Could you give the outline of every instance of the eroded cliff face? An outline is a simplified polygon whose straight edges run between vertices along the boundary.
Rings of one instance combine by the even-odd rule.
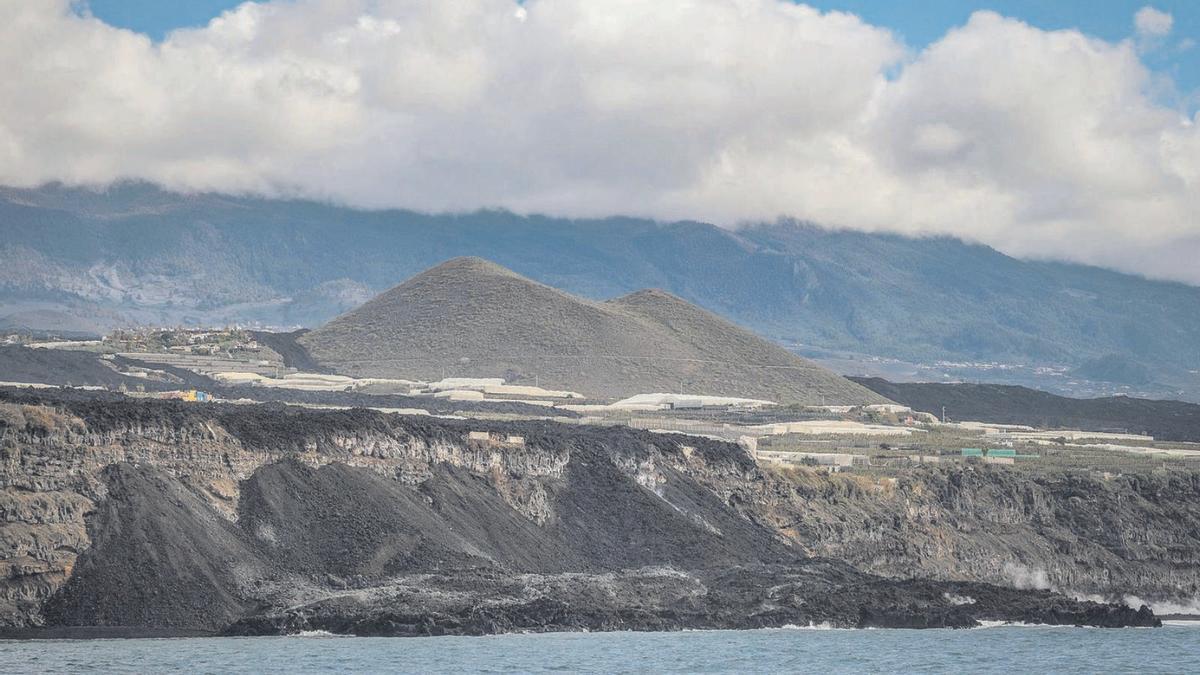
[[[0,625],[154,626],[217,630],[236,623],[244,631],[349,626],[364,634],[551,628],[746,626],[827,620],[847,625],[901,625],[919,614],[937,625],[968,625],[978,617],[1037,616],[1048,620],[1128,623],[1116,609],[970,587],[980,604],[959,604],[951,586],[884,587],[861,570],[887,576],[1012,583],[1019,577],[1067,591],[1182,599],[1197,596],[1197,478],[1177,474],[1105,481],[1069,476],[1031,476],[995,469],[931,469],[892,480],[761,469],[735,444],[631,430],[533,422],[490,422],[396,417],[360,410],[319,412],[277,406],[207,406],[132,400],[41,405],[0,404],[0,553],[7,571],[0,585]],[[523,442],[467,440],[473,430]],[[644,605],[641,596],[661,598],[669,607]],[[589,615],[578,614],[580,598],[594,603]],[[807,554],[846,562],[806,563]]]
[[[925,577],[950,580],[982,581],[1020,588],[1052,589],[1075,597],[1134,598],[1169,607],[1200,607],[1200,472],[1162,470],[1147,475],[1021,470],[989,466],[917,467],[897,477],[829,473],[814,469],[765,466],[748,470],[721,463],[689,460],[687,453],[656,456],[623,466],[644,485],[660,492],[670,470],[683,472],[699,480],[752,521],[765,525],[808,555],[843,560],[865,571],[895,578]]]
[[[331,463],[366,469],[403,485],[414,486],[428,482],[439,465],[446,464],[488,477],[509,505],[535,522],[546,523],[550,517],[544,482],[562,476],[569,454],[549,448],[514,453],[507,445],[467,442],[464,430],[427,432],[420,420],[380,425],[357,424],[356,413],[331,413],[325,421],[300,430],[289,426],[285,412],[274,428],[245,430],[248,415],[230,415],[234,434],[214,418],[184,414],[176,407],[160,418],[145,418],[137,402],[84,407],[83,414],[96,416],[88,422],[70,411],[49,406],[2,404],[5,426],[0,428],[0,519],[0,549],[6,574],[0,589],[0,625],[39,624],[41,604],[70,578],[78,555],[92,545],[86,520],[107,498],[112,476],[105,476],[105,469],[119,465],[151,467],[190,488],[201,500],[230,522],[237,522],[242,484],[263,466],[286,460],[317,468]],[[378,416],[368,412],[366,418],[378,423]],[[308,422],[312,415],[297,415]]]
[[[1107,477],[1097,474],[1021,471],[997,467],[923,468],[897,478],[868,478],[851,475],[820,477],[789,472],[767,474],[759,501],[763,513],[775,527],[809,553],[843,559],[863,569],[890,576],[913,575],[989,582],[1020,587],[1055,589],[1073,596],[1136,597],[1165,606],[1196,606],[1200,593],[1200,473],[1171,471]]]

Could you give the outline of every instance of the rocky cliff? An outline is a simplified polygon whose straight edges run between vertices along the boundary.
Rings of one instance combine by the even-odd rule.
[[[493,422],[403,417],[361,410],[315,411],[274,405],[232,406],[137,400],[92,401],[0,392],[0,551],[6,570],[0,585],[0,619],[7,628],[116,626],[134,633],[156,630],[273,633],[317,628],[358,634],[407,635],[525,630],[776,626],[815,623],[854,626],[968,626],[985,619],[1120,625],[1155,623],[1152,613],[1014,585],[1039,585],[1073,593],[1179,600],[1197,596],[1197,476],[1121,477],[1106,481],[1070,476],[1031,477],[1001,470],[927,470],[894,481],[762,470],[736,445],[695,438],[547,422]],[[471,431],[491,431],[489,440],[467,438]]]
[[[1163,608],[1200,606],[1200,473],[1167,470],[1144,475],[1018,471],[1009,468],[983,466],[962,468],[921,468],[896,478],[870,479],[853,475],[828,476],[789,471],[764,478],[756,501],[763,518],[807,553],[838,558],[875,573],[892,576],[918,575],[944,579],[975,580],[1026,588],[1051,588],[1076,597],[1139,598]]]

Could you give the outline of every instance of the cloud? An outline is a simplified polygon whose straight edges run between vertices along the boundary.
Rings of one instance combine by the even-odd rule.
[[[488,206],[572,216],[623,214],[706,220],[724,225],[788,216],[857,229],[957,235],[1021,255],[1070,259],[1200,283],[1200,120],[1158,104],[1149,93],[1158,85],[1131,42],[1109,43],[1071,31],[1046,31],[985,11],[916,54],[889,32],[852,16],[774,0],[527,0],[312,0],[246,3],[200,29],[176,31],[159,43],[72,11],[69,2],[0,0],[0,59],[10,66],[0,82],[0,183],[30,185],[52,180],[89,185],[136,177],[178,188],[309,196],[362,206],[462,211]],[[1161,30],[1161,20],[1147,14],[1137,22]]]
[[[1135,13],[1134,22],[1136,33],[1143,37],[1164,37],[1171,32],[1174,20],[1172,14],[1145,5]]]

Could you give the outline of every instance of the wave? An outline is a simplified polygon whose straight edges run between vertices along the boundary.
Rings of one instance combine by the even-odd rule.
[[[1145,603],[1157,615],[1200,615],[1200,598],[1188,599],[1176,601],[1147,601],[1132,595],[1125,595],[1123,601],[1131,607],[1136,608]]]
[[[323,630],[313,630],[309,631],[301,631],[298,633],[292,635],[289,637],[316,638],[344,638],[353,637],[355,636],[344,634],[338,634]]]
[[[1055,624],[1033,623],[1020,622],[996,620],[980,620],[978,626],[973,629],[977,630],[982,629],[1005,628],[1074,628],[1074,624]]]

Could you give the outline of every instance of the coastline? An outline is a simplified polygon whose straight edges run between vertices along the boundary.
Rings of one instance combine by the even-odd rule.
[[[456,637],[479,638],[524,635],[572,635],[624,633],[639,634],[660,633],[664,634],[708,632],[785,631],[915,631],[925,632],[940,630],[967,631],[1000,628],[1056,628],[1112,630],[1122,628],[1160,628],[1166,626],[1200,626],[1200,615],[1169,615],[1160,617],[1158,625],[1107,626],[1069,623],[1056,624],[998,620],[980,620],[976,626],[913,625],[909,626],[837,626],[826,622],[804,625],[786,623],[776,626],[732,627],[699,626],[628,628],[594,630],[586,628],[555,628],[548,630],[514,630],[479,633],[399,634],[394,635],[339,633],[321,629],[282,633],[249,634],[138,626],[64,626],[0,629],[0,641],[52,641],[214,638],[410,638]]]
[[[0,629],[0,641],[13,640],[45,640],[49,641],[74,640],[140,639],[219,637],[216,632],[175,628],[159,628],[140,626],[53,626],[51,627],[8,628]]]

